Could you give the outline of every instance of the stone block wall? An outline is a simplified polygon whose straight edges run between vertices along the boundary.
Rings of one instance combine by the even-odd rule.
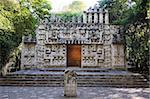
[[[98,6],[93,7],[95,8],[91,8],[84,12],[83,11],[83,15],[78,17],[78,18],[73,17],[71,21],[65,22],[58,17],[51,15],[51,17],[48,17],[43,20],[37,28],[36,31],[36,39],[34,42],[32,39],[28,39],[27,42],[23,40],[22,61],[22,68],[30,67],[39,68],[44,68],[44,66],[48,66],[51,67],[53,66],[60,67],[58,66],[65,67],[67,66],[67,45],[73,45],[78,44],[76,45],[81,45],[81,67],[91,67],[110,68],[114,68],[119,67],[125,68],[125,58],[123,40],[122,35],[120,31],[120,26],[112,25],[109,24],[109,13],[107,9],[98,8]],[[74,20],[77,19],[79,20]]]
[[[31,68],[35,68],[36,58],[36,53],[35,44],[24,44],[22,49],[21,60],[21,69]]]
[[[80,67],[104,67],[104,50],[102,45],[96,45],[92,44],[94,45],[82,45],[82,49],[81,54],[82,58],[81,63],[82,61],[81,65],[83,65]]]
[[[66,65],[66,45],[46,45],[45,47],[45,51],[44,54],[45,52],[44,57],[44,65],[55,66],[61,66],[65,67]]]
[[[125,57],[124,46],[121,44],[113,44],[112,47],[112,67],[118,69],[126,69],[125,64]]]

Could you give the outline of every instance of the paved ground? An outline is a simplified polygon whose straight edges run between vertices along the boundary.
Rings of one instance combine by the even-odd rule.
[[[0,99],[150,99],[150,88],[117,88],[99,87],[79,87],[78,90],[78,97],[75,98],[71,97],[64,97],[63,94],[63,87],[5,87],[0,86]]]

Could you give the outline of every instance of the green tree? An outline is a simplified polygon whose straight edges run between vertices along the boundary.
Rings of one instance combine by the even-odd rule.
[[[50,14],[50,10],[52,9],[50,0],[21,0],[20,2],[20,6],[21,4],[22,8],[26,8],[31,12],[32,16],[33,16],[37,19],[38,18],[44,18],[45,15],[49,15]]]
[[[71,3],[71,4],[64,7],[64,11],[67,12],[76,13],[80,13],[84,10],[86,6],[85,3],[79,0],[76,0]]]
[[[81,16],[81,13],[77,13],[67,12],[62,12],[60,13],[56,13],[56,16],[59,16],[61,19],[62,20],[65,22],[70,21],[72,21],[72,17],[76,17],[77,18],[79,16]]]
[[[15,33],[14,34],[15,30],[13,22],[13,18],[15,17],[14,14],[18,13],[18,9],[19,7],[17,2],[9,0],[4,0],[6,1],[0,1],[0,68],[8,61],[8,57],[10,52],[11,52],[14,47],[16,47],[16,43],[14,41],[18,40],[14,38],[16,37],[15,36],[14,37]]]
[[[124,27],[124,33],[125,41],[126,45],[127,59],[136,70],[139,70],[140,73],[146,73],[146,75],[148,75],[148,71],[150,67],[149,68],[150,63],[149,59],[150,55],[149,53],[150,43],[150,39],[149,41],[150,36],[149,21],[150,21],[148,12],[150,11],[150,1],[148,0],[135,0],[129,3],[128,0],[112,0],[112,2],[107,2],[110,0],[101,0],[101,7],[109,9],[110,15],[110,20],[111,24],[123,25]]]
[[[49,10],[51,9],[50,3],[46,0],[20,0],[20,2],[17,0],[1,0],[0,3],[0,68],[1,68],[8,62],[9,58],[14,51],[16,51],[17,47],[20,45],[22,38],[23,35],[33,34],[34,36],[34,33],[38,20],[42,18],[45,15],[49,14]]]
[[[77,0],[74,1],[70,4],[64,7],[63,11],[55,14],[60,17],[62,17],[60,18],[64,21],[71,21],[72,19],[72,17],[76,17],[81,16],[82,12],[85,8],[86,7],[84,3],[84,2]]]

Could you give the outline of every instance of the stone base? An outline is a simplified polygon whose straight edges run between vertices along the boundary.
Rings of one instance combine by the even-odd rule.
[[[77,96],[76,87],[78,85],[75,85],[73,86],[69,84],[65,86],[64,91],[64,96],[71,97],[76,97]]]
[[[112,69],[119,70],[127,70],[126,66],[122,65],[116,65],[112,67],[114,68]]]
[[[149,88],[149,84],[148,82],[141,74],[128,72],[129,71],[115,70],[104,70],[90,69],[82,70],[83,69],[76,71],[77,75],[77,88],[80,87],[110,87],[129,88]],[[64,87],[64,69],[63,69],[59,71],[50,69],[52,70],[45,71],[44,69],[43,71],[39,70],[22,70],[14,72],[10,74],[8,74],[4,77],[0,77],[0,86],[25,86],[44,87]]]

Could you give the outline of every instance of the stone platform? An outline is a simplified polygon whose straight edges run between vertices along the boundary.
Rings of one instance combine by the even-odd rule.
[[[148,84],[146,79],[141,75],[136,73],[132,73],[127,71],[122,71],[107,69],[97,69],[87,68],[82,69],[78,68],[74,68],[74,69],[77,73],[77,85],[83,87],[138,87],[136,88],[145,87],[149,87],[149,84]],[[0,77],[0,86],[34,86],[55,87],[59,87],[64,86],[64,68],[58,69],[54,69],[50,68],[52,69],[45,69],[23,70],[12,73],[9,74],[4,77]]]

